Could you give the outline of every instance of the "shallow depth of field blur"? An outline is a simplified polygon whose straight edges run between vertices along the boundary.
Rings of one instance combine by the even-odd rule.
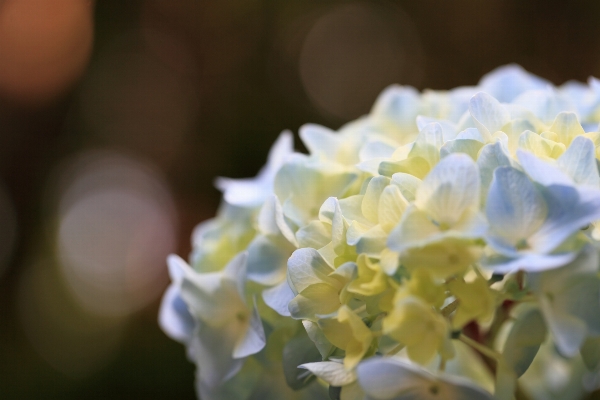
[[[212,184],[215,176],[240,177],[253,176],[265,160],[270,145],[283,129],[296,130],[307,121],[335,128],[368,112],[378,93],[392,82],[437,90],[476,83],[482,74],[511,61],[557,84],[600,74],[600,2],[575,2],[564,5],[541,1],[498,0],[424,1],[216,0],[0,0],[0,399],[194,399],[193,366],[186,359],[183,347],[165,336],[156,325],[159,300],[168,283],[165,259],[169,253],[189,254],[191,229],[199,222],[214,215],[220,196]]]

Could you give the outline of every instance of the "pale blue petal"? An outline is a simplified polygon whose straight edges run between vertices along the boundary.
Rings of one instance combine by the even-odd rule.
[[[482,77],[478,86],[484,91],[489,93],[501,102],[506,103],[510,102],[523,92],[529,90],[542,89],[552,84],[551,83],[535,75],[528,72],[516,64],[511,64],[499,67]]]
[[[566,111],[575,111],[575,107],[568,97],[559,93],[550,87],[543,90],[531,90],[523,93],[516,98],[512,103],[516,105],[521,106],[531,111],[545,123],[549,124],[554,121],[555,117],[560,113]]]
[[[420,97],[418,92],[413,87],[393,85],[386,88],[378,97],[371,111],[371,115],[374,120],[383,120],[391,123],[402,130],[409,130],[414,127],[416,131],[415,119],[419,111]],[[399,138],[402,142],[403,137]]]
[[[434,118],[419,115],[416,119],[417,126],[420,131],[424,129],[428,125],[432,123],[437,123],[441,127],[442,133],[443,142],[454,139],[457,135],[456,128],[456,124],[450,121],[446,120],[442,120]]]
[[[514,246],[521,240],[527,240],[535,231],[541,227],[545,220],[548,212],[543,198],[534,185],[522,172],[510,167],[499,167],[495,171],[488,195],[486,206],[486,215],[491,229],[485,239],[498,251],[502,251],[504,247],[500,248],[496,247],[496,243],[502,242]]]
[[[434,375],[423,368],[407,361],[392,358],[374,357],[360,363],[357,368],[357,374],[359,383],[369,399],[410,400],[461,400],[465,399],[474,400],[492,400],[492,395],[468,380],[447,374]]]
[[[487,192],[493,178],[494,172],[498,167],[505,166],[511,166],[510,158],[500,142],[485,145],[481,150],[477,162],[480,172],[482,192],[485,193],[481,200],[485,201]]]
[[[288,307],[289,302],[295,297],[295,295],[289,286],[287,280],[285,280],[277,285],[271,288],[264,290],[262,294],[263,299],[267,305],[281,315],[289,317],[290,313]]]
[[[468,128],[460,132],[456,137],[456,139],[470,139],[478,141],[482,143],[486,143],[483,137],[477,128]]]
[[[530,152],[519,149],[517,152],[517,157],[523,169],[531,179],[539,183],[544,186],[547,186],[555,184],[564,185],[573,185],[573,180],[557,166],[540,159]]]
[[[458,123],[465,112],[468,112],[469,102],[473,95],[480,91],[480,88],[473,86],[459,86],[448,91],[449,97],[449,109],[445,117],[448,120]],[[457,131],[465,129],[464,127]]]
[[[548,253],[556,248],[569,237],[590,223],[600,219],[600,190],[583,188],[577,189],[571,186],[553,185],[543,189],[544,198],[548,208],[548,214],[545,223],[529,240],[531,247],[542,253]]]
[[[557,160],[557,165],[572,178],[575,183],[592,186],[597,188],[600,187],[600,176],[598,170],[595,154],[595,148],[593,142],[587,138],[579,136],[574,139],[569,147]]]
[[[279,282],[286,277],[286,268],[288,259],[294,249],[294,247],[280,238],[272,238],[262,235],[257,235],[249,245],[247,250],[248,254],[247,265],[247,278],[252,281],[263,285],[270,286]]]
[[[188,309],[187,305],[179,295],[179,287],[173,283],[169,287],[163,296],[159,312],[159,324],[162,330],[171,338],[181,343],[186,344],[191,340],[195,324],[194,320]]]
[[[531,253],[517,254],[513,257],[508,257],[500,255],[489,256],[482,259],[482,264],[487,268],[499,273],[503,274],[515,272],[519,270],[523,270],[529,272],[538,272],[560,267],[565,265],[574,260],[577,255],[576,251],[575,252],[561,253],[547,255]]]
[[[428,388],[432,382],[412,365],[405,362],[388,358],[374,357],[361,362],[357,368],[357,373],[359,384],[368,396],[377,399],[412,399],[419,400],[418,396],[427,392]],[[407,397],[399,397],[403,395]]]
[[[361,149],[359,153],[359,157],[362,163],[363,162],[374,159],[380,159],[391,158],[395,151],[397,146],[391,144],[380,140],[372,140],[366,142]]]

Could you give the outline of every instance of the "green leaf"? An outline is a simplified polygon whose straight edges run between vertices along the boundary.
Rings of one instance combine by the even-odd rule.
[[[580,353],[586,366],[590,370],[595,370],[600,363],[600,337],[588,337],[583,344],[580,350]]]
[[[321,361],[321,355],[308,336],[301,331],[301,334],[291,339],[285,346],[283,350],[283,370],[286,382],[291,389],[295,390],[299,390],[307,386],[316,377],[309,370],[297,368],[299,365],[314,362]]]
[[[547,330],[542,313],[537,307],[527,305],[522,307],[508,335],[503,348],[503,355],[506,366],[512,369],[518,378],[528,369],[536,355],[547,334]]]

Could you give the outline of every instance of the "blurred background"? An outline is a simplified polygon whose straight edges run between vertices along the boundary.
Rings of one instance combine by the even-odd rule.
[[[506,0],[419,1],[249,0],[0,0],[0,399],[193,399],[193,366],[185,359],[184,348],[166,337],[157,326],[157,307],[168,282],[165,258],[171,252],[188,255],[192,227],[215,214],[220,195],[212,184],[215,176],[240,177],[254,176],[265,160],[270,145],[283,129],[297,130],[303,123],[312,122],[335,128],[368,112],[378,93],[392,82],[435,90],[475,84],[484,73],[513,61],[556,84],[600,74],[600,1],[573,1],[567,7],[558,2]]]

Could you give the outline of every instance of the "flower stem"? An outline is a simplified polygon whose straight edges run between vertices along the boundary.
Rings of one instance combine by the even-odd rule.
[[[501,354],[487,347],[465,335],[461,334],[459,338],[462,342],[472,347],[478,351],[482,354],[487,357],[495,360],[499,360],[502,356]]]
[[[453,312],[455,311],[458,306],[459,302],[459,300],[457,299],[455,300],[446,306],[440,311],[442,315],[442,316],[447,317]]]

